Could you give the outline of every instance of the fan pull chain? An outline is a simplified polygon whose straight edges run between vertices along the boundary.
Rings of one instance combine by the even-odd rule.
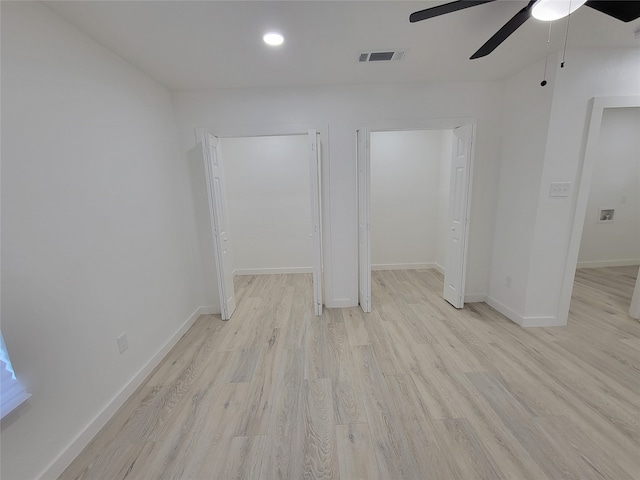
[[[550,43],[551,35],[551,27],[552,23],[550,21],[549,23],[549,27],[547,43],[547,50],[545,58],[545,65],[544,70],[543,81],[539,84],[544,87],[547,83],[546,78],[547,71],[548,55]]]
[[[569,14],[567,18],[566,29],[564,43],[563,51],[563,55],[561,63],[561,68],[564,68],[566,52],[567,43],[569,30],[570,20],[571,14]],[[571,2],[570,0],[569,7],[570,8],[571,6]]]

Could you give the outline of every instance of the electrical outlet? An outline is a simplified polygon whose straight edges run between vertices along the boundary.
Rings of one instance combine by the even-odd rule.
[[[611,208],[600,208],[598,212],[598,218],[597,223],[611,223],[614,221],[615,209]]]
[[[126,335],[126,333],[123,333],[116,339],[118,347],[120,354],[123,354],[128,348],[128,343]]]

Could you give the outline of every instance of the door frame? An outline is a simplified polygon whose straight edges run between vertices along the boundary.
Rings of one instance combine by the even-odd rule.
[[[327,163],[322,161],[322,144],[328,145],[328,127],[321,129],[305,124],[276,124],[272,125],[240,126],[196,127],[194,132],[197,144],[202,141],[203,135],[210,134],[220,139],[228,138],[261,137],[303,135],[308,137],[311,131],[316,131],[316,138],[318,161],[320,168],[318,172],[318,181],[319,185],[317,198],[313,199],[320,211],[320,225],[318,225],[319,235],[315,235],[312,239],[312,258],[314,265],[319,258],[320,274],[314,276],[313,288],[314,299],[320,297],[320,305],[314,304],[314,310],[317,315],[321,314],[324,303],[325,281],[329,272],[325,272],[325,265],[330,264],[330,250],[324,246],[329,244],[325,240],[325,230],[322,225],[328,225],[324,216],[327,209],[323,208],[322,199],[328,197],[328,193],[324,193],[325,183],[321,180],[328,177],[324,170]],[[310,204],[310,211],[312,222],[312,229],[314,228],[313,221],[315,217],[314,211],[315,205]],[[207,186],[208,195],[213,194]],[[313,174],[310,172],[310,182]],[[233,246],[233,238],[230,242]],[[310,160],[305,157],[305,161]],[[318,277],[318,282],[314,281]]]
[[[320,157],[321,153],[321,148],[317,129],[309,129],[307,135],[308,158],[310,190],[310,201],[312,225],[312,267],[314,299],[314,311],[316,316],[322,315],[324,301],[323,297],[322,276],[322,241],[321,200],[321,161]]]
[[[357,179],[358,241],[358,296],[358,303],[365,314],[371,312],[371,272],[372,268],[371,261],[370,222],[371,187],[370,158],[370,132],[368,128],[364,128],[356,130],[357,144]],[[363,243],[366,247],[362,248]]]
[[[608,108],[627,108],[640,107],[640,95],[633,96],[597,97],[591,98],[588,103],[586,122],[587,128],[583,139],[577,175],[578,180],[576,199],[573,206],[573,222],[571,230],[558,308],[557,317],[559,326],[567,324],[580,246],[591,184],[596,163],[600,132],[604,110]]]
[[[471,140],[471,151],[469,163],[469,180],[467,184],[467,200],[466,204],[467,218],[467,223],[465,235],[465,243],[462,253],[463,276],[462,297],[464,301],[468,256],[468,248],[469,230],[471,215],[471,202],[475,156],[475,150],[477,130],[477,122],[475,118],[469,117],[449,118],[425,120],[382,120],[371,122],[367,125],[356,129],[355,133],[356,147],[356,172],[358,192],[356,197],[358,205],[357,211],[360,212],[360,197],[359,193],[361,189],[357,154],[358,130],[366,130],[370,133],[381,132],[435,130],[452,130],[465,125],[471,125],[472,129]],[[358,261],[358,281],[356,297],[360,303],[360,244],[359,240],[356,244],[356,257]],[[371,173],[370,164],[370,151],[369,153],[368,177],[369,205],[371,200],[370,177]],[[369,266],[371,265],[371,248],[370,243],[368,248]],[[371,284],[371,266],[369,270],[369,288]],[[369,291],[369,304],[373,301]],[[371,213],[369,208],[367,212],[370,220]],[[358,217],[358,226],[361,221]]]

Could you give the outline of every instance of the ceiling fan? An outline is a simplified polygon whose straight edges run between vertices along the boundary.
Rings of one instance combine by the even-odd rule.
[[[567,16],[583,4],[624,22],[630,22],[640,17],[640,1],[623,0],[619,1],[609,0],[598,1],[592,0],[530,0],[527,5],[517,13],[481,47],[469,59],[474,59],[486,56],[494,50],[532,16],[541,20],[550,21]],[[412,23],[443,15],[464,9],[491,2],[496,0],[459,0],[415,12],[410,15],[410,22]]]

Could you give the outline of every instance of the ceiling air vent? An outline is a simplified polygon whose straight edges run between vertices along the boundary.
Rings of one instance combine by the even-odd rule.
[[[363,52],[359,53],[358,60],[361,63],[379,62],[396,61],[402,60],[404,58],[406,51],[396,51],[390,50],[388,51],[381,51]]]

